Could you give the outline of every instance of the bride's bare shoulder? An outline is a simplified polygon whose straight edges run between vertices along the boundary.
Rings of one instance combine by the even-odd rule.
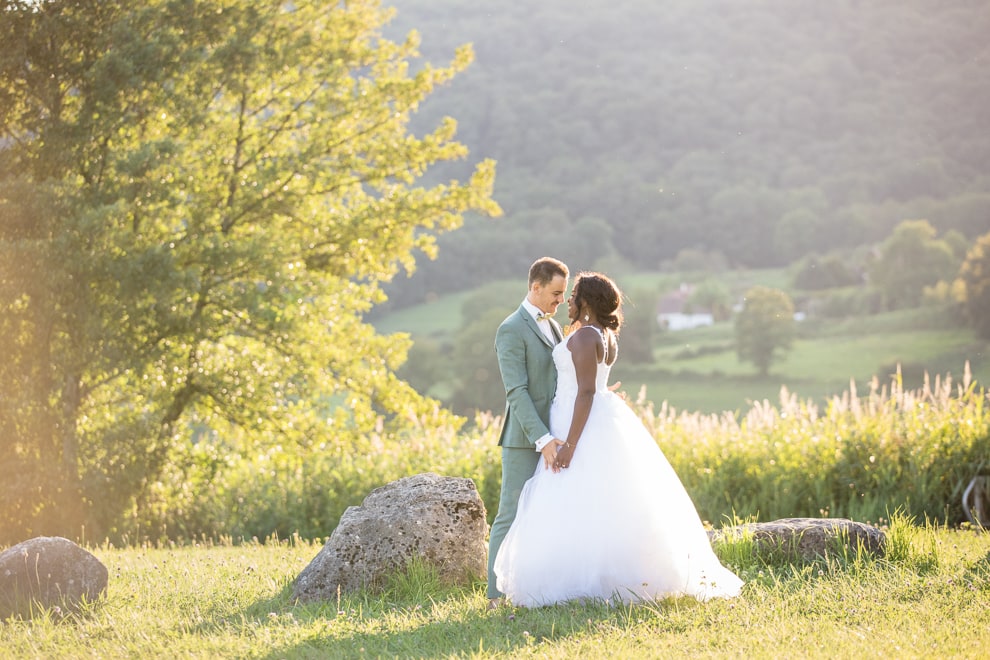
[[[588,352],[594,354],[600,359],[600,353],[603,346],[603,338],[597,329],[592,326],[583,326],[570,334],[567,340],[567,346],[571,353],[576,355],[579,352]],[[581,330],[591,330],[591,332],[587,331],[582,332]]]

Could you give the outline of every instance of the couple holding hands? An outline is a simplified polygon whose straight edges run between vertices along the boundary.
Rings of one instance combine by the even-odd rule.
[[[528,293],[521,306],[498,327],[495,345],[507,401],[500,441],[503,465],[499,508],[490,533],[488,583],[489,608],[496,608],[508,598],[515,605],[531,607],[573,600],[601,600],[626,603],[689,595],[701,600],[738,595],[743,581],[719,563],[691,499],[652,436],[621,397],[608,388],[608,375],[618,353],[617,339],[622,323],[622,292],[608,276],[589,272],[577,274],[567,304],[570,331],[567,336],[553,317],[566,295],[569,271],[561,261],[544,256],[530,267]]]

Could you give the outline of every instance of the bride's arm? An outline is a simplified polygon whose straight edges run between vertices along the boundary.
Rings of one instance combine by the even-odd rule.
[[[597,332],[574,332],[567,341],[575,367],[577,383],[577,391],[571,423],[565,443],[558,448],[556,462],[562,467],[568,467],[589,416],[596,390],[597,365],[600,358],[601,343]]]

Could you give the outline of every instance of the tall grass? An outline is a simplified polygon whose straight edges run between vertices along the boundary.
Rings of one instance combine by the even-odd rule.
[[[854,381],[843,395],[833,397],[823,409],[782,389],[778,406],[766,400],[756,403],[744,416],[679,413],[664,404],[657,411],[645,400],[636,402],[642,419],[652,431],[703,515],[714,521],[731,512],[764,520],[792,516],[834,516],[874,522],[884,519],[886,511],[900,508],[908,516],[962,522],[961,493],[972,477],[990,461],[990,421],[986,393],[970,380],[968,365],[961,383],[955,385],[949,377],[926,378],[923,388],[905,390],[898,372],[887,385],[874,378],[866,396],[859,397]]]
[[[778,403],[759,401],[743,414],[682,413],[664,403],[657,408],[642,396],[631,404],[677,471],[703,518],[717,526],[730,515],[761,520],[799,516],[833,516],[880,523],[895,508],[912,517],[962,523],[961,492],[980,468],[990,462],[990,417],[985,392],[970,381],[968,368],[960,384],[941,376],[914,390],[905,389],[898,374],[885,384],[874,378],[867,394],[860,396],[853,381],[847,391],[820,406],[782,389]],[[285,447],[275,444],[261,452],[232,454],[207,473],[162,481],[157,506],[135,513],[136,519],[155,517],[141,529],[159,530],[156,534],[136,532],[124,541],[264,538],[270,534],[316,538],[329,535],[348,506],[359,504],[372,489],[404,476],[428,471],[473,479],[492,519],[496,511],[501,477],[498,417],[484,413],[464,428],[422,419],[417,431],[399,437],[383,433],[339,442],[328,437],[307,447]]]
[[[459,426],[430,419],[416,420],[414,431],[398,436],[383,431],[360,437],[324,438],[307,446],[272,444],[259,453],[243,450],[230,453],[218,468],[212,467],[203,475],[187,468],[184,478],[165,479],[157,485],[157,505],[135,515],[139,523],[143,514],[154,518],[122,541],[126,544],[167,540],[200,541],[223,539],[263,539],[273,534],[281,539],[294,535],[312,539],[329,536],[348,506],[358,505],[372,490],[402,477],[429,472],[472,479],[493,517],[501,482],[501,466],[497,443],[499,424],[490,414],[479,415],[469,432]],[[154,533],[142,533],[141,529],[151,529]]]

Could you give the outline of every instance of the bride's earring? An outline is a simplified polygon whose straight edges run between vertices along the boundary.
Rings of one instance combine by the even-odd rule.
[[[583,319],[586,324],[589,320],[590,316],[587,314],[585,314],[583,318]]]

